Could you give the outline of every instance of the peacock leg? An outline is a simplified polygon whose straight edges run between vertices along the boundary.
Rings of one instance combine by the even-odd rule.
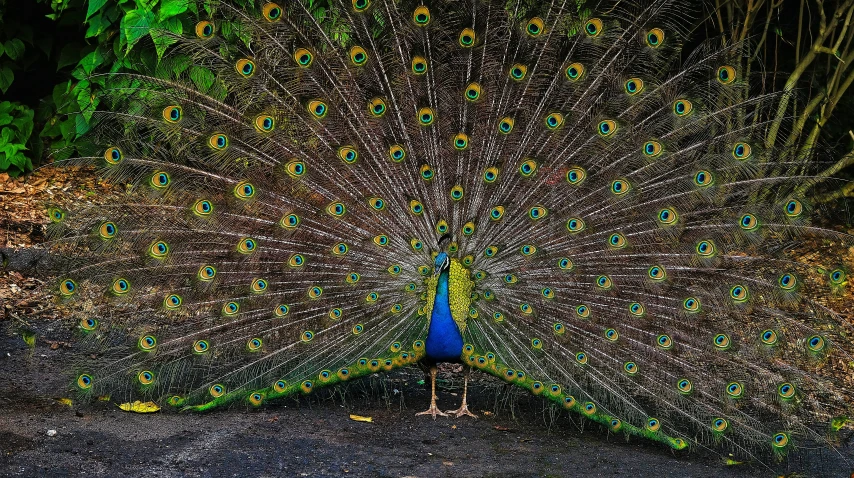
[[[443,412],[437,408],[436,382],[436,378],[438,370],[436,366],[434,365],[430,367],[432,394],[430,407],[426,410],[422,412],[416,413],[416,416],[423,415],[432,415],[435,421],[436,415],[447,416],[449,415]]]
[[[467,415],[476,419],[478,416],[469,411],[467,404],[467,385],[471,369],[466,367],[464,382],[464,390],[462,398],[462,403],[459,409],[446,412],[458,418],[464,415]]]

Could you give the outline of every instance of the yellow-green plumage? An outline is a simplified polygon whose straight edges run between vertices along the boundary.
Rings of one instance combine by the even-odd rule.
[[[548,399],[617,433],[643,436],[679,448],[706,443],[742,454],[786,451],[795,440],[826,442],[826,426],[849,412],[850,386],[829,368],[850,363],[849,327],[834,310],[849,273],[844,264],[827,264],[821,273],[791,253],[794,242],[808,234],[851,244],[848,236],[808,226],[810,203],[797,189],[813,166],[763,141],[767,103],[776,96],[753,97],[736,46],[705,45],[682,62],[680,47],[688,17],[671,1],[606,2],[593,10],[578,8],[575,2],[334,1],[324,18],[303,1],[237,6],[224,1],[167,51],[165,76],[113,73],[98,77],[112,87],[108,110],[96,113],[92,139],[102,149],[84,161],[100,166],[105,177],[131,184],[138,195],[86,210],[51,211],[53,247],[65,259],[56,291],[61,300],[91,302],[92,310],[80,322],[81,363],[73,382],[82,399],[111,394],[115,400],[149,399],[180,408],[206,409],[242,400],[254,405],[422,361],[439,283],[433,260],[438,251],[450,255],[448,304],[464,345],[459,361]]]

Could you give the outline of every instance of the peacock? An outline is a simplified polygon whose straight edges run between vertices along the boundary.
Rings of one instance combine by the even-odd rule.
[[[168,409],[203,411],[241,402],[253,407],[417,363],[429,373],[433,396],[424,416],[476,417],[465,400],[470,370],[484,372],[620,435],[642,437],[678,449],[706,446],[747,456],[782,455],[799,443],[835,444],[834,433],[846,426],[851,407],[852,329],[837,310],[850,273],[844,262],[818,264],[796,252],[807,237],[834,247],[849,247],[851,236],[811,225],[812,206],[801,187],[814,173],[814,164],[781,146],[788,122],[771,120],[767,112],[795,94],[758,91],[744,67],[744,43],[705,42],[683,51],[694,15],[676,0],[570,1],[333,0],[320,16],[308,1],[207,2],[193,31],[166,35],[171,46],[148,72],[92,74],[107,87],[89,137],[97,152],[67,162],[94,166],[109,181],[128,185],[128,194],[80,207],[50,206],[49,249],[57,259],[56,297],[78,317],[77,363],[69,381],[79,400],[152,401]],[[437,406],[437,363],[463,364],[466,384],[459,409],[447,413]]]

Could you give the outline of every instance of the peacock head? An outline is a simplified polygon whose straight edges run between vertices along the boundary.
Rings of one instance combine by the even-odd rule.
[[[438,275],[449,268],[450,264],[450,258],[446,252],[443,251],[438,253],[435,259],[434,264],[434,275]]]

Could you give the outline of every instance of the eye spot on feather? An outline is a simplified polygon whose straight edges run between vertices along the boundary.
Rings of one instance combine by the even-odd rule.
[[[305,48],[298,48],[294,53],[293,57],[299,67],[304,68],[310,67],[313,62],[314,58],[312,52]]]
[[[693,111],[693,106],[691,102],[685,99],[679,99],[674,102],[673,106],[673,110],[676,115],[681,117],[689,115]]]
[[[633,302],[635,303],[630,304],[629,309],[630,314],[637,317],[641,317],[645,315],[645,307],[641,304],[637,302]]]
[[[818,335],[813,335],[807,339],[807,346],[810,352],[819,352],[823,351],[826,345],[825,339]]]
[[[198,38],[205,40],[210,38],[214,35],[215,31],[215,26],[212,22],[208,21],[199,21],[195,26],[195,33]]]
[[[257,407],[263,404],[264,398],[264,394],[257,392],[253,392],[255,393],[250,394],[248,398],[250,405]]]
[[[313,100],[308,102],[307,107],[307,111],[316,119],[321,119],[325,118],[328,113],[328,107],[324,101],[318,100]]]
[[[718,433],[722,433],[727,430],[728,426],[728,421],[723,418],[717,418],[712,421],[712,430]]]
[[[418,116],[419,123],[423,126],[427,126],[432,125],[435,120],[435,116],[432,109],[428,107],[423,107],[419,109]]]
[[[228,147],[229,143],[228,137],[226,135],[219,133],[215,133],[209,138],[208,145],[213,149],[217,151],[221,151]]]
[[[249,254],[253,253],[257,249],[258,245],[254,239],[250,238],[243,238],[238,244],[237,249],[239,253],[244,254]]]
[[[474,30],[470,28],[466,28],[460,33],[458,42],[461,47],[465,48],[469,48],[474,45],[476,36]]]
[[[209,350],[210,346],[209,342],[205,340],[197,340],[193,345],[193,352],[197,354],[201,354],[205,353]]]
[[[585,305],[578,305],[575,309],[576,315],[581,318],[584,319],[589,318],[591,313],[589,308]]]
[[[347,164],[352,164],[356,162],[358,158],[358,153],[356,149],[349,145],[338,148],[338,157]]]
[[[376,97],[369,102],[368,106],[368,110],[371,115],[376,118],[382,117],[386,112],[386,103],[382,98]]]
[[[209,394],[214,398],[218,398],[224,395],[226,391],[225,387],[223,385],[219,384],[215,384],[209,388]]]
[[[426,6],[419,6],[414,10],[413,15],[413,21],[416,26],[423,27],[428,26],[431,20],[431,16],[429,10]]]
[[[234,301],[229,301],[223,305],[221,311],[223,316],[232,316],[236,315],[239,311],[240,307],[238,303]]]
[[[235,68],[239,75],[244,78],[248,78],[252,77],[255,73],[256,67],[255,63],[251,60],[247,58],[243,58],[238,60],[235,64]]]
[[[790,273],[785,273],[780,276],[778,280],[778,284],[782,290],[792,290],[796,287],[798,282],[796,276]]]
[[[644,82],[639,78],[629,78],[624,84],[624,92],[630,96],[633,96],[638,94],[643,91],[644,86]]]
[[[596,37],[600,35],[603,29],[603,23],[601,19],[597,18],[592,18],[585,23],[584,29],[585,33],[590,37]]]
[[[411,62],[411,71],[416,75],[422,75],[426,73],[428,69],[427,61],[424,57],[420,56],[414,56]]]
[[[104,156],[105,160],[109,166],[114,166],[120,163],[124,160],[124,156],[121,150],[117,147],[110,147],[105,151]]]
[[[616,132],[617,128],[617,123],[613,120],[603,120],[598,123],[597,130],[598,134],[603,137],[608,137],[612,135]]]
[[[532,159],[528,159],[521,164],[519,168],[519,171],[522,176],[526,178],[532,177],[535,173],[537,169],[538,165],[536,161]]]
[[[544,119],[547,129],[551,130],[555,130],[562,126],[564,122],[564,116],[557,112],[552,112]]]
[[[256,352],[261,350],[263,344],[262,339],[258,338],[251,338],[247,343],[247,350],[251,352]]]
[[[398,145],[392,145],[389,149],[389,157],[392,161],[397,163],[402,162],[405,158],[406,154],[405,150],[402,146]]]
[[[642,149],[643,150],[643,154],[647,157],[653,158],[657,157],[661,154],[663,149],[661,144],[656,141],[647,141],[644,145]]]
[[[713,176],[710,171],[704,170],[700,170],[695,174],[694,179],[694,184],[699,187],[705,188],[713,184]]]
[[[782,432],[775,434],[772,438],[772,443],[773,447],[777,449],[781,449],[787,447],[789,443],[789,438],[788,434]]]
[[[514,126],[514,122],[513,118],[508,117],[504,117],[499,121],[498,125],[498,129],[500,133],[504,134],[508,134],[512,131]]]
[[[787,400],[794,398],[796,391],[796,389],[794,385],[788,382],[784,382],[779,385],[777,389],[778,396],[782,399]]]
[[[612,342],[616,342],[619,338],[619,334],[615,329],[611,328],[607,328],[604,332],[604,337],[608,340]]]
[[[138,373],[137,378],[138,382],[142,385],[149,385],[153,383],[155,379],[155,376],[153,372],[146,370]]]
[[[262,13],[265,19],[269,22],[275,22],[281,19],[282,13],[282,9],[278,4],[271,2],[265,4],[262,8]]]
[[[763,344],[769,346],[775,346],[778,342],[778,334],[774,330],[770,329],[765,329],[760,335],[760,339]]]
[[[663,30],[659,28],[653,28],[646,34],[645,39],[647,46],[654,49],[658,48],[664,41],[665,35]]]
[[[667,350],[673,348],[673,342],[670,336],[665,334],[657,335],[656,342],[657,346],[663,349]]]
[[[717,79],[721,84],[728,85],[734,82],[736,77],[736,73],[735,69],[731,66],[726,65],[718,68],[717,73]]]
[[[111,286],[110,291],[113,295],[117,296],[121,296],[125,295],[129,293],[131,289],[131,285],[129,281],[123,278],[119,278],[114,281]]]
[[[699,312],[700,308],[700,300],[694,297],[687,297],[683,302],[683,308],[686,312],[693,313]]]
[[[585,72],[585,67],[580,63],[575,62],[571,64],[566,67],[565,71],[565,75],[567,79],[573,82],[579,81],[583,76]]]
[[[731,382],[727,384],[726,389],[725,389],[728,396],[732,398],[737,399],[742,397],[744,392],[744,386],[739,382]]]
[[[510,78],[516,81],[521,81],[526,77],[527,73],[527,66],[518,63],[511,66],[509,72]]]
[[[355,12],[360,13],[366,11],[371,5],[371,0],[352,0],[352,5]]]
[[[469,145],[469,140],[468,136],[464,133],[459,133],[454,136],[452,143],[454,148],[461,151],[467,149]]]
[[[544,24],[543,20],[539,17],[533,17],[527,22],[525,30],[528,36],[535,38],[539,36],[543,33],[544,29]]]
[[[183,302],[183,300],[180,295],[174,294],[169,294],[164,298],[163,305],[167,310],[175,310],[179,309]]]
[[[685,378],[678,380],[677,385],[677,389],[681,394],[685,395],[689,395],[693,389],[693,385],[691,381]]]
[[[638,373],[639,372],[639,368],[635,362],[629,361],[624,363],[623,368],[623,369],[626,373],[630,375],[634,375]]]
[[[802,204],[799,200],[792,199],[787,202],[784,209],[787,217],[794,218],[798,217],[802,214],[804,209]]]
[[[172,124],[176,124],[182,120],[183,116],[182,108],[177,105],[167,106],[167,107],[163,109],[162,114],[163,119],[168,123]]]
[[[472,82],[466,87],[465,92],[465,97],[467,101],[473,102],[481,99],[482,93],[482,86],[476,82]]]
[[[149,184],[153,187],[158,190],[164,190],[169,186],[171,182],[171,178],[169,174],[165,172],[161,171],[155,171],[152,175],[150,179]]]
[[[353,65],[358,66],[363,66],[367,63],[368,59],[368,55],[365,49],[360,46],[354,46],[350,48],[349,55],[350,60]]]
[[[734,285],[730,290],[730,296],[734,301],[738,303],[742,303],[747,301],[749,297],[749,293],[747,287],[742,285]]]
[[[658,282],[663,281],[667,278],[666,271],[663,266],[657,265],[651,266],[648,270],[648,277],[654,281]]]

